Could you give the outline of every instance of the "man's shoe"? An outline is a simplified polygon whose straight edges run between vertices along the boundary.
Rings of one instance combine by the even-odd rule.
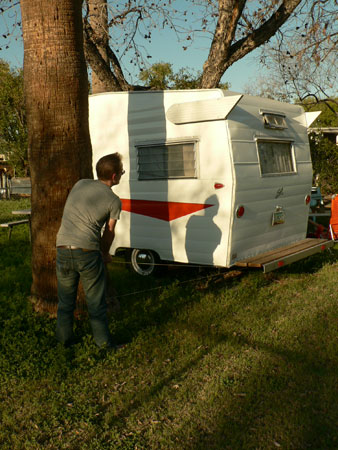
[[[128,344],[118,344],[120,345],[114,344],[110,344],[106,346],[105,345],[106,350],[110,352],[116,352],[124,348]]]

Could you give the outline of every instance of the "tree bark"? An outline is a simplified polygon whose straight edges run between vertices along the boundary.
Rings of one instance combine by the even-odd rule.
[[[32,186],[32,269],[33,279],[31,293],[37,309],[55,313],[57,302],[57,295],[55,269],[55,238],[59,227],[66,198],[73,184],[81,178],[92,178],[92,165],[88,118],[88,81],[83,46],[83,33],[81,12],[82,0],[21,0],[22,21],[24,44],[24,85],[28,130],[28,146]]]
[[[109,67],[108,47],[109,43],[108,20],[108,15],[107,0],[87,0],[89,18],[92,30],[96,37],[96,43],[97,49],[106,65]],[[111,90],[111,81],[105,77],[100,76],[100,73],[96,74],[95,67],[92,66],[92,93],[94,94],[104,92]],[[90,55],[90,49],[88,49],[86,53]]]
[[[100,81],[101,86],[105,86],[105,92],[112,91],[129,90],[122,88],[123,84],[129,86],[122,74],[122,85],[110,67],[111,60],[108,62],[106,62],[100,53],[98,47],[95,43],[93,39],[93,32],[89,23],[85,23],[84,38],[84,45],[87,64],[88,63],[93,71],[91,72],[96,74],[96,78]],[[109,48],[108,54],[112,53]]]
[[[234,43],[233,42],[238,21],[240,19],[246,0],[219,0],[219,17],[208,57],[203,67],[203,74],[201,84],[201,88],[212,88],[217,86],[226,70],[235,62],[242,58],[256,48],[268,41],[288,19],[292,13],[302,0],[284,0],[282,4],[275,13],[258,28],[243,38]]]
[[[112,91],[127,91],[133,88],[126,80],[119,62],[115,54],[109,46],[109,37],[107,0],[87,0],[87,13],[84,19],[84,46],[86,59],[92,70],[92,93],[96,93]]]

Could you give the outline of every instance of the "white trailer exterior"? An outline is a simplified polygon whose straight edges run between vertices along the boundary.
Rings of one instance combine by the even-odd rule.
[[[150,253],[166,261],[230,267],[269,252],[288,246],[298,246],[298,250],[291,251],[291,261],[304,257],[307,253],[322,250],[332,244],[328,242],[305,242],[312,180],[312,167],[308,140],[306,115],[301,107],[266,99],[215,89],[205,90],[127,92],[97,94],[89,98],[90,131],[93,150],[93,165],[94,173],[97,160],[103,156],[117,151],[123,155],[123,162],[126,173],[114,191],[122,199],[122,211],[111,253],[115,254],[120,249],[140,249],[149,251],[138,256],[147,260]],[[287,262],[285,257],[283,262],[264,268],[270,270]]]

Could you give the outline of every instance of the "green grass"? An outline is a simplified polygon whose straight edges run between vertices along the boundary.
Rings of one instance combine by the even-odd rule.
[[[1,266],[0,293],[0,448],[4,450],[23,449],[194,449],[271,449],[276,448],[299,449],[338,449],[338,391],[337,376],[338,356],[337,347],[338,325],[338,247],[270,274],[248,271],[240,277],[227,279],[215,271],[177,268],[158,278],[144,279],[131,274],[120,259],[111,267],[110,275],[119,296],[121,311],[110,319],[110,328],[117,343],[128,342],[127,346],[117,353],[106,355],[93,344],[88,321],[77,322],[76,326],[81,342],[68,350],[56,344],[54,338],[55,321],[33,313],[27,299],[30,288],[30,249],[28,231],[25,226],[13,230],[12,239],[8,241],[6,231],[0,234]],[[9,220],[11,209],[25,208],[23,204],[15,203],[4,214],[4,206],[10,203],[2,201],[0,217]]]

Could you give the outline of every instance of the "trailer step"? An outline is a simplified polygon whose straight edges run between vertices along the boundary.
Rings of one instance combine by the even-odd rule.
[[[325,250],[333,246],[335,242],[330,240],[307,238],[307,239],[267,252],[261,254],[235,263],[236,266],[244,267],[261,268],[266,273],[292,263],[314,254]]]

